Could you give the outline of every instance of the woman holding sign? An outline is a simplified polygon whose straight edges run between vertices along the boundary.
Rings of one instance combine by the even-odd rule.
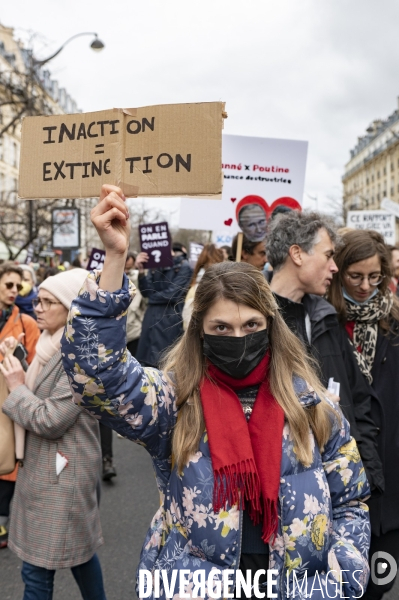
[[[169,597],[186,592],[206,598],[238,595],[244,577],[242,597],[251,597],[259,586],[283,599],[298,581],[306,586],[312,598],[324,598],[323,589],[333,596],[344,569],[343,596],[360,596],[368,578],[368,516],[363,501],[370,493],[355,443],[350,437],[348,424],[335,407],[328,403],[317,377],[304,359],[299,342],[284,324],[263,274],[249,265],[225,262],[209,267],[198,286],[187,331],[166,357],[163,371],[141,367],[125,350],[125,340],[121,332],[130,300],[134,293],[123,273],[129,238],[128,214],[121,189],[103,185],[99,205],[92,211],[92,220],[107,250],[103,273],[89,275],[77,299],[73,302],[62,344],[64,361],[75,401],[111,427],[145,447],[153,458],[162,505],[154,518],[144,544],[138,572],[139,597],[158,597],[158,588]],[[94,361],[81,358],[79,348],[88,318],[100,352]]]

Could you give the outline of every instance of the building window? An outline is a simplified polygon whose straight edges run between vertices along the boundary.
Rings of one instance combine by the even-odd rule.
[[[394,169],[394,163],[392,162],[390,168],[392,172]]]
[[[5,175],[4,173],[0,173],[0,201],[6,200],[5,199]]]
[[[391,188],[390,192],[392,197],[394,194],[394,187],[391,187]]]
[[[383,170],[383,174],[386,175],[386,167],[384,167]]]
[[[17,167],[18,165],[18,148],[16,142],[13,142],[12,145],[12,165],[13,167]]]
[[[369,185],[369,179],[367,176],[366,181],[366,185]]]
[[[371,178],[372,182],[374,182],[374,173]],[[398,162],[399,162],[399,161],[398,160]]]
[[[377,171],[377,177],[379,180],[380,176],[380,171]]]
[[[17,201],[18,182],[17,181],[14,177],[12,180],[12,189],[10,190],[9,197],[10,203],[11,205],[15,205]]]
[[[381,194],[377,193],[377,201],[381,200],[380,199],[380,195]]]

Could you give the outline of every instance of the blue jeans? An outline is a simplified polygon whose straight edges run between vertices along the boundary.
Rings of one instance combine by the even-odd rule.
[[[47,569],[33,565],[24,561],[21,573],[23,581],[25,585],[23,600],[52,600],[53,596],[54,578],[56,571]],[[101,567],[98,557],[96,553],[88,562],[71,568],[72,573],[79,587],[83,600],[106,600],[103,582]]]

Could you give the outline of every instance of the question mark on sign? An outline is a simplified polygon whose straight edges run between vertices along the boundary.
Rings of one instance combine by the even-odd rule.
[[[160,258],[162,253],[158,250],[153,250],[151,253],[154,257],[155,262],[158,263],[160,262]]]

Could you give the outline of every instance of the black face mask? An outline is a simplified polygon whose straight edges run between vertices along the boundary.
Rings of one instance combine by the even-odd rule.
[[[267,352],[269,344],[269,340],[267,330],[261,330],[261,331],[241,337],[229,336],[221,336],[204,334],[203,349],[203,353],[210,361],[214,365],[227,374],[237,379],[241,379],[247,376],[260,362]]]

